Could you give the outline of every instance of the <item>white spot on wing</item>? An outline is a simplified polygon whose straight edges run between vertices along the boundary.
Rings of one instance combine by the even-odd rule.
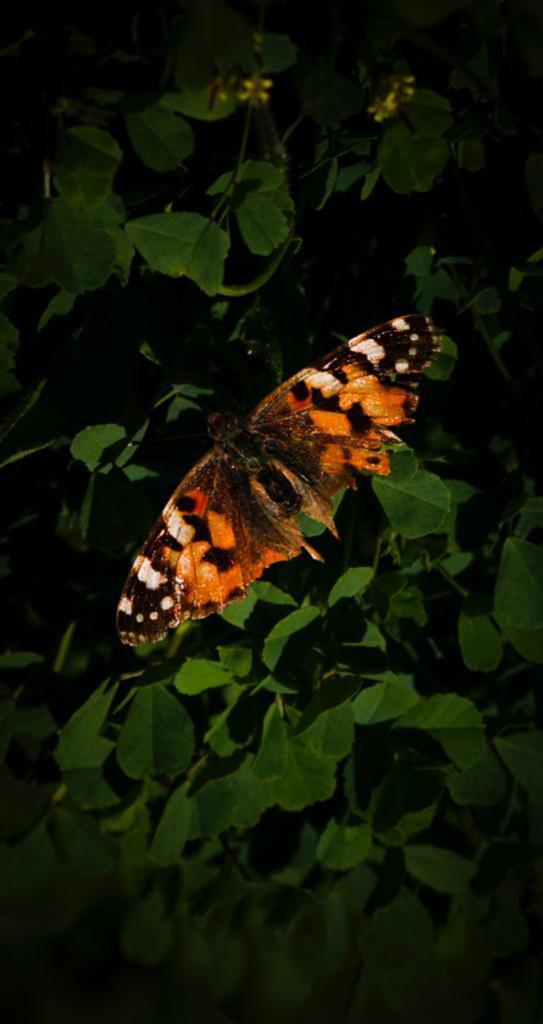
[[[168,532],[179,544],[186,545],[190,541],[194,535],[194,527],[186,523],[184,518],[177,508],[173,507],[166,512],[165,521]]]
[[[149,616],[150,619],[154,621],[156,621],[158,618],[158,612],[156,611],[152,611]]]
[[[404,330],[408,329],[408,325],[407,321],[403,318],[397,318],[393,320],[392,319],[391,324],[392,328],[396,330]]]
[[[366,338],[363,340],[353,339],[354,344],[350,342],[350,345],[353,351],[362,353],[373,363],[378,363],[385,355],[385,349],[372,338]]]
[[[121,600],[119,604],[119,611],[123,612],[129,616],[132,612],[132,601],[124,595]]]
[[[340,381],[331,373],[315,370],[306,378],[306,382],[311,386],[322,390],[325,395],[330,395],[338,392],[342,386]]]
[[[395,364],[395,370],[400,373],[408,371],[410,365],[407,359],[398,359]]]
[[[160,585],[166,581],[166,577],[158,571],[153,569],[151,563],[148,558],[144,557],[139,567],[137,575],[139,580],[144,583],[147,588],[153,590],[158,589]]]
[[[171,608],[174,604],[174,600],[171,596],[167,596],[162,599],[161,603],[161,607],[163,610],[167,610]]]
[[[416,346],[412,346],[408,349],[408,353],[410,356],[414,356],[417,354],[417,350],[418,351]]]
[[[140,623],[143,622],[144,618],[144,616],[142,613],[138,613],[136,616],[136,621]]]
[[[419,335],[416,333],[411,333],[409,336],[410,340],[413,341],[418,341],[419,339]]]

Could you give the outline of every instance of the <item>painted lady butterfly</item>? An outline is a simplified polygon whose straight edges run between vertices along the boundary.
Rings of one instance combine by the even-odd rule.
[[[296,518],[301,510],[321,521],[337,536],[332,514],[332,497],[339,488],[357,486],[353,474],[361,469],[386,476],[391,471],[385,446],[400,442],[390,428],[410,421],[417,405],[416,378],[439,351],[439,332],[428,316],[409,313],[355,337],[291,378],[261,401],[243,422],[218,412],[209,416],[209,431],[215,446],[188,472],[168,502],[137,557],[129,575],[118,607],[117,624],[122,642],[133,645],[159,641],[172,628],[189,617],[202,618],[244,597],[251,582],[273,563],[296,557],[304,547],[314,558],[323,559],[304,539]]]

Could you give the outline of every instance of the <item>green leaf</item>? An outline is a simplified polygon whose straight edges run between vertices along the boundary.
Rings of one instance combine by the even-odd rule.
[[[362,567],[351,567],[344,572],[335,583],[332,588],[329,595],[328,600],[329,607],[333,607],[340,599],[353,597],[364,591],[369,584],[373,576],[373,569],[367,565]]]
[[[361,190],[360,197],[361,201],[366,201],[372,194],[378,182],[381,175],[381,169],[377,164],[366,176]]]
[[[115,743],[101,734],[118,687],[111,687],[107,680],[75,713],[61,731],[55,757],[61,769],[69,792],[80,802],[99,808],[109,806],[117,802],[118,798],[103,774],[103,765],[114,749]]]
[[[114,176],[122,159],[122,151],[110,134],[99,128],[89,125],[69,128],[61,135],[61,159],[55,168],[55,179],[59,193],[63,200],[76,211],[83,212],[99,206],[106,202],[112,191]]]
[[[296,61],[297,49],[288,36],[273,32],[264,32],[262,36],[262,42],[260,52],[260,57],[262,61],[263,67],[267,72],[276,73],[283,71],[292,66]]]
[[[5,919],[20,919],[26,921],[28,925],[33,921],[44,919],[51,910],[52,898],[59,883],[59,867],[56,853],[44,821],[43,822],[13,846],[4,843],[0,844],[0,866],[3,882],[0,894],[0,911]]]
[[[294,728],[294,735],[301,735],[309,729],[320,716],[334,710],[352,699],[360,687],[361,683],[359,679],[348,677],[340,678],[324,681],[311,698]]]
[[[363,690],[355,699],[353,703],[354,720],[359,725],[371,725],[401,717],[413,707],[420,703],[421,698],[405,684],[390,681],[382,682]]]
[[[252,587],[245,598],[239,601],[234,602],[223,610],[219,615],[228,623],[241,629],[243,629],[248,619],[252,613],[257,603],[257,596]]]
[[[422,811],[433,816],[435,806],[443,790],[443,772],[426,767],[420,768],[398,760],[394,760],[374,796],[373,823],[374,831],[381,836],[383,833],[390,842],[391,833],[408,832],[413,822],[413,815],[419,815]]]
[[[481,760],[470,767],[449,776],[447,780],[447,787],[453,799],[461,805],[471,805],[490,806],[497,802],[504,794],[506,787],[506,777],[499,761],[491,747],[487,747]]]
[[[49,303],[40,318],[38,325],[38,330],[42,330],[50,321],[54,316],[63,316],[67,315],[71,312],[75,305],[76,297],[72,292],[59,291]]]
[[[240,754],[231,760],[230,766],[226,761],[221,762],[222,776],[212,775],[202,781],[198,776],[195,781],[195,786],[200,786],[192,797],[193,811],[191,830],[191,838],[202,836],[214,838],[231,827],[242,829],[254,827],[262,815],[273,803],[273,797],[269,785],[258,778],[252,770],[253,758],[247,755],[240,763]]]
[[[387,1007],[404,1015],[435,1000],[443,986],[437,959],[432,919],[428,911],[413,893],[403,890],[391,902],[378,908],[374,916],[361,933],[359,943],[366,968],[374,969],[380,981],[381,997]]]
[[[185,770],[190,763],[195,745],[193,724],[182,703],[162,685],[138,689],[130,705],[127,717],[120,731],[116,753],[116,757],[124,772],[131,778],[139,779],[158,774],[177,774]]]
[[[188,783],[184,783],[177,787],[169,797],[158,823],[149,852],[150,859],[160,867],[166,867],[179,861],[189,833],[192,812],[191,803],[187,796]]]
[[[116,251],[114,241],[108,232],[97,226],[93,212],[83,214],[74,210],[60,199],[53,199],[46,209],[44,236],[44,249],[52,275],[60,287],[69,293],[80,293],[97,289],[107,281],[113,271],[116,260]]]
[[[101,550],[108,551],[124,545],[130,540],[143,537],[151,527],[153,519],[153,511],[143,492],[137,485],[130,482],[124,473],[116,471],[107,473],[94,473],[90,478],[81,509],[80,523],[82,535],[91,546]]]
[[[459,639],[463,660],[467,667],[473,671],[490,672],[494,671],[500,663],[503,652],[501,637],[491,619],[482,609],[487,609],[487,603],[482,601],[475,595],[470,595],[463,604],[459,620]]]
[[[229,117],[236,109],[237,103],[235,92],[231,92],[224,98],[210,95],[209,85],[207,83],[205,88],[192,90],[186,87],[180,92],[164,94],[162,98],[163,105],[175,112],[200,120],[211,122]]]
[[[287,238],[290,228],[289,221],[285,215],[284,210],[285,205],[282,193],[269,192],[265,194],[249,193],[242,203],[234,207],[240,231],[245,242],[250,251],[257,255],[268,255]],[[281,200],[279,206],[277,198]]]
[[[425,375],[432,380],[448,380],[453,372],[456,366],[458,355],[458,347],[454,341],[444,334],[441,339],[441,350],[430,366],[426,368]]]
[[[321,714],[309,727],[304,729],[303,742],[320,756],[330,758],[335,761],[340,760],[350,752],[354,741],[354,721],[351,703],[344,703]]]
[[[427,845],[408,845],[405,849],[406,868],[413,877],[423,884],[429,886],[439,892],[455,895],[463,895],[469,890],[470,884],[475,872],[475,867],[470,861],[451,850]]]
[[[261,744],[253,764],[253,771],[260,780],[268,782],[281,778],[287,770],[288,756],[288,745],[286,727],[277,704],[273,703],[268,709],[264,718]]]
[[[427,699],[409,710],[393,724],[393,728],[406,729],[420,729],[437,740],[454,763],[460,768],[468,768],[475,764],[482,758],[485,749],[482,717],[472,702],[455,694],[439,694]]]
[[[531,661],[537,664],[543,664],[543,629],[537,630],[521,630],[506,623],[499,619],[499,623],[507,639],[521,656],[528,661]]]
[[[161,892],[155,888],[149,892],[146,897],[129,911],[122,926],[120,940],[122,953],[127,961],[141,964],[147,967],[155,966],[164,960],[170,948],[173,933],[172,924],[166,917],[164,899]]]
[[[406,275],[413,275],[416,279],[416,286],[414,300],[417,308],[426,313],[430,313],[435,302],[440,299],[458,304],[459,298],[458,286],[448,272],[441,266],[434,266],[434,254],[430,246],[416,246],[405,259]],[[456,347],[450,339],[443,339],[442,351],[427,369],[427,375],[437,379],[444,379],[448,376],[456,358]]]
[[[451,495],[444,483],[436,475],[418,467],[412,454],[402,451],[394,454],[391,460],[391,476],[372,480],[372,486],[393,528],[408,539],[414,539],[432,533],[439,532],[451,507]]]
[[[480,291],[473,300],[473,304],[477,311],[484,315],[493,315],[500,311],[501,307],[501,299],[495,287],[489,287]]]
[[[194,146],[193,132],[189,124],[172,109],[166,98],[161,97],[153,102],[145,103],[143,98],[133,97],[129,104],[125,104],[125,116],[127,132],[134,149],[144,164],[158,172],[166,172],[174,169],[188,156],[192,153]]]
[[[43,656],[35,652],[27,651],[9,651],[0,655],[0,671],[10,671],[27,668],[33,665],[41,664],[44,660]]]
[[[543,731],[532,731],[499,737],[494,741],[496,749],[500,757],[515,779],[523,786],[539,801],[543,800]]]
[[[16,709],[16,704],[14,700],[8,699],[2,699],[0,702],[0,765],[2,765],[11,741],[15,719]]]
[[[408,113],[411,126],[398,119],[392,122],[386,130],[378,149],[378,160],[384,178],[394,191],[405,194],[415,191],[426,192],[432,187],[435,179],[444,169],[449,156],[449,146],[442,136],[452,122],[448,101],[430,90],[418,89],[409,104]]]
[[[248,160],[243,163],[237,174],[234,170],[226,172],[219,176],[207,190],[207,194],[211,196],[221,194],[230,189],[235,177],[234,196],[238,204],[242,204],[249,194],[277,192],[285,187],[285,177],[283,172],[270,161],[262,161]]]
[[[260,255],[269,255],[287,236],[290,229],[288,214],[292,213],[294,208],[293,203],[285,188],[285,178],[280,169],[268,162],[251,160],[244,163],[237,173],[228,172],[220,176],[207,190],[209,195],[221,194],[230,189],[235,176],[235,183],[230,201],[232,209],[235,213],[240,231],[248,248],[254,253]]]
[[[70,863],[79,871],[86,876],[100,876],[108,873],[114,867],[116,850],[114,841],[102,832],[98,820],[87,814],[73,813],[60,808],[55,811],[55,816]]]
[[[174,683],[179,692],[189,695],[197,695],[211,688],[225,686],[232,682],[231,673],[222,665],[218,662],[203,658],[187,658],[175,676]]]
[[[297,603],[291,595],[285,592],[275,585],[267,581],[258,580],[254,582],[251,587],[251,592],[255,595],[257,599],[269,603],[279,605],[287,605],[296,607]]]
[[[218,651],[221,662],[229,673],[239,679],[243,679],[249,675],[252,669],[253,657],[253,651],[249,648],[236,645],[218,646]]]
[[[198,214],[189,212],[155,214],[131,220],[125,228],[131,240],[143,257],[154,270],[171,277],[189,276],[207,295],[215,295],[222,285],[225,258],[230,244],[228,236],[217,224]]]
[[[318,801],[329,799],[335,788],[335,764],[333,760],[321,756],[309,748],[300,740],[292,739],[287,742],[287,764],[285,773],[282,777],[270,783],[272,794],[276,802],[285,810],[297,811]]]
[[[248,744],[252,739],[256,725],[256,703],[247,692],[241,692],[225,710],[212,719],[212,723],[204,736],[205,742],[221,757],[230,757],[238,749]]]
[[[538,210],[543,209],[543,153],[539,152],[531,152],[528,157],[526,164],[525,177],[526,183],[532,204]]]
[[[372,831],[370,825],[362,825],[352,826],[340,825],[331,818],[319,841],[317,849],[317,859],[327,867],[334,870],[345,871],[351,870],[365,860],[369,854],[372,842]]]
[[[301,94],[303,112],[322,125],[337,123],[350,115],[361,110],[363,101],[363,95],[359,86],[344,76],[334,71],[323,58],[314,68],[303,82],[300,90]]]
[[[437,802],[417,811],[409,812],[400,817],[389,831],[383,831],[377,832],[377,837],[381,843],[387,846],[404,846],[409,838],[416,834],[429,829],[435,816],[437,806]]]
[[[264,645],[262,657],[265,665],[272,671],[276,666],[289,638],[294,634],[305,628],[320,616],[319,608],[309,605],[291,613],[279,621],[272,629],[266,638]]]
[[[91,471],[97,468],[100,463],[110,461],[110,457],[107,453],[110,448],[115,448],[121,440],[126,437],[125,428],[118,424],[103,424],[87,427],[76,435],[70,447],[70,452],[74,458],[84,462]]]
[[[503,546],[496,583],[495,598],[496,613],[501,621],[514,628],[524,630],[537,630],[543,628],[543,548],[524,540],[514,537],[508,537]]]
[[[0,304],[2,304],[5,298],[15,290],[18,284],[17,278],[14,275],[3,270],[0,270]]]

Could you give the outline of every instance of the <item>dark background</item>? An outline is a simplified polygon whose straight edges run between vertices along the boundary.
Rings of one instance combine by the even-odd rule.
[[[541,746],[537,752],[543,649],[540,489],[542,133],[543,20],[537,3],[521,2],[238,4],[234,10],[209,1],[196,6],[163,2],[97,12],[84,4],[67,24],[15,10],[0,58],[5,105],[2,216],[2,523],[2,721],[0,937],[2,1001],[20,1021],[113,1020],[408,1022],[412,1020],[537,1021],[541,1005]],[[151,649],[124,650],[114,632],[114,609],[136,548],[180,477],[207,448],[206,414],[217,409],[247,410],[278,382],[350,335],[415,309],[430,313],[446,334],[445,354],[425,376],[417,422],[401,432],[439,486],[449,483],[453,510],[427,531],[403,531],[368,479],[343,499],[337,517],[341,542],[316,534],[325,567],[301,560],[273,568],[266,577],[294,599],[284,608],[262,596],[245,622],[214,617]],[[66,137],[82,124],[110,133],[123,153],[111,186],[121,201],[116,240],[131,220],[172,209],[209,217],[217,200],[206,189],[238,160],[248,105],[240,100],[223,120],[186,116],[194,134],[193,152],[161,171],[133,145],[127,103],[151,107],[165,93],[205,92],[222,80],[260,73],[273,79],[268,99],[252,110],[245,158],[273,163],[283,171],[282,195],[291,197],[282,237],[267,255],[253,250],[236,224],[236,197],[219,223],[231,235],[222,292],[208,295],[197,276],[168,277],[134,251],[99,281],[100,234],[108,234],[91,203],[52,241],[50,204],[70,204],[67,175],[84,180],[84,158],[68,168]],[[239,779],[239,758],[261,749],[263,719],[278,696],[287,706],[288,738],[323,680],[336,675],[358,680],[359,687],[402,681],[425,699],[444,693],[467,699],[485,723],[485,767],[469,776],[434,734],[362,725],[334,755],[337,784],[294,809],[275,793],[248,824],[233,816],[189,828],[183,853],[161,864],[152,843],[167,797],[195,773],[194,799],[215,785],[217,806],[228,802],[216,779]],[[162,691],[182,701],[194,724],[194,745],[182,769],[127,771],[120,748],[129,699],[155,680]],[[374,845],[358,863],[343,868],[317,844],[330,822],[356,829],[370,821]],[[262,644],[277,620],[305,601],[324,616],[294,638],[271,671]],[[229,686],[190,696],[174,674],[196,657],[222,664]],[[345,569],[373,564],[377,575],[369,590],[326,611],[327,595]],[[117,423],[136,444],[99,445],[96,464],[71,449],[82,430]],[[414,75],[415,96],[382,123],[368,109],[399,75]],[[246,38],[256,29],[279,34],[284,66],[271,67]],[[106,681],[119,684],[108,711],[93,719],[87,702]],[[532,559],[527,580],[503,561],[506,537]],[[452,854],[423,869],[409,858],[409,844]],[[230,705],[238,707],[219,748],[205,734]],[[233,669],[226,648],[253,652],[249,675]],[[379,629],[383,648],[359,647],[369,624]],[[95,280],[91,287],[73,285],[76,259]],[[518,734],[530,740],[513,754],[498,743]],[[85,709],[81,734],[62,733],[80,708]],[[39,321],[59,295],[64,306],[44,324]],[[457,628],[461,612],[474,624],[470,639]],[[51,171],[51,195],[45,190],[44,160]],[[463,772],[461,799],[450,778]]]

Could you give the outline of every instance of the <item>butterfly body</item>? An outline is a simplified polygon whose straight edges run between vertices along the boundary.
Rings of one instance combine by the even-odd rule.
[[[332,498],[340,487],[356,487],[355,475],[360,469],[386,476],[390,469],[386,447],[399,441],[390,428],[411,421],[418,400],[414,391],[416,376],[432,360],[439,347],[437,331],[430,319],[420,314],[409,314],[356,337],[288,380],[258,404],[244,421],[228,414],[212,413],[207,424],[214,446],[187,474],[163,510],[130,572],[118,609],[118,629],[123,642],[134,645],[161,639],[169,630],[188,617],[202,618],[245,596],[249,586],[272,563],[293,558],[305,548],[314,558],[320,558],[303,537],[296,517],[300,511],[320,520],[337,536],[332,514]]]

